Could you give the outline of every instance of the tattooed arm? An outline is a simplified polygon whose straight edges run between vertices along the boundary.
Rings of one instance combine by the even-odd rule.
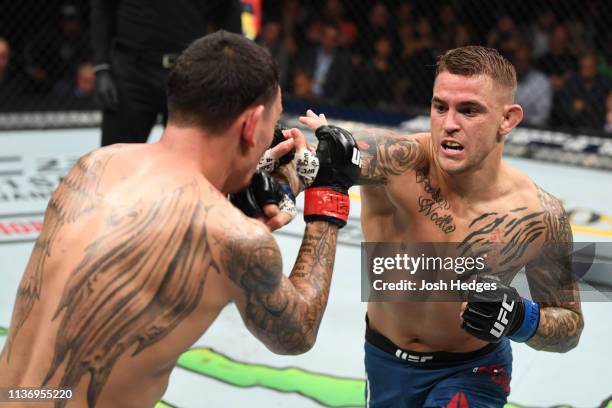
[[[537,350],[557,352],[566,352],[577,346],[584,324],[580,303],[578,285],[573,275],[571,258],[573,237],[568,218],[559,200],[538,187],[538,195],[544,210],[544,222],[547,228],[546,242],[539,258],[527,265],[527,277],[533,298],[540,306],[540,322],[537,332],[526,344]]]
[[[361,172],[358,185],[385,184],[389,176],[397,176],[409,170],[413,170],[422,165],[425,157],[421,144],[414,135],[408,136],[400,135],[390,130],[371,128],[358,128],[350,131],[358,142],[361,152]]]
[[[346,128],[358,142],[361,153],[361,173],[357,184],[363,185],[372,184],[385,184],[389,176],[399,175],[409,170],[415,169],[421,166],[425,158],[424,149],[418,139],[426,134],[419,134],[407,136],[399,134],[390,130],[365,127],[357,127],[355,128]],[[327,120],[323,114],[317,115],[309,109],[305,116],[300,117],[300,122],[315,131],[318,127],[328,125]]]
[[[234,238],[225,254],[225,263],[230,277],[242,290],[236,302],[247,328],[272,351],[279,354],[300,354],[306,352],[314,345],[321,320],[327,303],[335,255],[338,228],[333,224],[321,221],[307,223],[301,247],[291,275],[287,279],[282,271],[282,258],[277,244],[271,234],[250,222],[248,234]]]

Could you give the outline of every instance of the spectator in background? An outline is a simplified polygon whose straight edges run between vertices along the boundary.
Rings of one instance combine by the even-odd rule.
[[[397,21],[396,25],[397,27],[414,26],[414,11],[412,3],[407,1],[403,1],[398,4],[396,9],[395,16]]]
[[[597,54],[593,51],[589,51],[582,55],[579,61],[579,72],[570,77],[560,92],[560,103],[564,120],[562,124],[575,129],[583,128],[588,129],[603,129],[606,118],[606,99],[612,88],[611,80],[597,73]]]
[[[372,40],[384,36],[389,36],[393,37],[395,31],[392,24],[387,7],[384,2],[378,1],[374,3],[369,11],[367,23],[363,30],[359,30],[363,33],[359,38],[358,50],[365,60],[371,58],[373,50],[372,44],[373,46]],[[393,42],[395,42],[396,38],[393,38]]]
[[[551,110],[553,99],[553,93],[552,88],[547,76],[532,66],[532,49],[527,45],[521,45],[516,50],[512,61],[517,73],[517,87],[515,95],[515,101],[524,108],[523,123],[532,126],[542,126],[547,125]]]
[[[26,70],[32,90],[39,92],[48,92],[58,85],[58,82],[64,82],[63,87],[72,82],[79,64],[90,59],[89,37],[82,30],[81,16],[75,3],[63,3],[59,10],[59,33],[50,33],[44,30],[38,36],[31,39],[25,46],[24,55]]]
[[[11,62],[11,47],[7,39],[0,37],[0,106],[4,109],[10,110],[13,106],[15,96],[19,95],[23,90],[23,83],[16,70]]]
[[[435,30],[438,34],[438,38],[437,42],[439,51],[443,51],[454,48],[456,39],[458,23],[454,9],[449,3],[441,6],[439,13],[439,27]]]
[[[313,80],[312,75],[308,70],[298,68],[294,71],[293,76],[293,82],[292,86],[293,90],[293,96],[300,99],[310,101],[315,101],[319,98],[312,92],[313,86]]]
[[[515,23],[510,15],[504,14],[497,21],[496,25],[489,33],[487,37],[487,44],[489,47],[497,49],[503,56],[510,60],[512,60],[514,52],[518,47],[520,42],[520,35]]]
[[[280,65],[281,86],[284,92],[290,92],[292,87],[293,79],[293,66],[292,62],[298,59],[305,41],[304,37],[308,20],[308,16],[306,11],[302,4],[297,0],[282,0],[276,4],[272,3],[274,7],[271,11],[275,21],[280,21],[281,25],[282,45],[283,53],[286,54],[287,62],[287,66],[284,68]],[[282,66],[284,57],[279,59]]]
[[[473,44],[472,35],[470,28],[464,24],[460,24],[456,27],[455,36],[455,40],[452,48],[456,48],[471,45]]]
[[[444,4],[440,10],[439,17],[439,27],[435,28],[438,34],[438,38],[436,47],[438,55],[450,49],[466,46],[472,44],[471,34],[467,25],[461,23],[458,19],[454,8],[449,4]]]
[[[286,50],[288,51],[292,58],[296,55],[298,55],[306,40],[304,37],[306,30],[308,19],[308,15],[302,3],[298,0],[282,0],[279,7],[281,12],[283,39]]]
[[[11,56],[11,50],[10,46],[8,42],[4,37],[0,37],[0,84],[5,85],[7,82],[9,71]]]
[[[575,21],[567,24],[569,31],[569,36],[570,42],[568,46],[569,53],[574,56],[579,56],[583,53],[585,49],[593,48],[594,41],[594,37],[592,32],[592,28],[587,26],[583,22]]]
[[[608,134],[612,135],[612,91],[608,93],[608,95],[606,99],[606,118],[604,127],[604,131]]]
[[[535,23],[533,24],[530,37],[532,38],[533,46],[533,58],[537,59],[545,55],[549,52],[549,46],[552,33],[557,21],[555,13],[549,9],[548,10],[544,10],[538,13]]]
[[[62,99],[58,99],[58,104],[67,103],[69,107],[74,108],[91,110],[95,110],[97,107],[94,96],[95,86],[95,74],[93,64],[89,62],[85,62],[78,65],[74,77],[69,80],[64,80],[57,83],[54,88],[54,93]]]
[[[407,1],[402,1],[397,6],[395,10],[395,20],[394,25],[396,28],[394,37],[391,39],[394,41],[393,48],[400,56],[405,53],[410,54],[413,52],[411,48],[414,41],[415,20],[413,4]]]
[[[312,36],[316,38],[316,33],[321,33],[325,25],[334,25],[338,30],[338,43],[340,47],[350,48],[357,38],[358,34],[357,26],[351,21],[346,18],[344,14],[344,7],[341,0],[326,0],[322,15],[318,18],[309,26],[308,30],[313,32]]]
[[[88,62],[79,65],[77,70],[76,81],[76,85],[74,93],[75,97],[82,100],[93,103],[93,99],[95,88],[95,72],[92,64]]]
[[[550,38],[549,49],[548,53],[541,57],[536,62],[536,67],[541,71],[546,74],[551,84],[553,91],[553,106],[550,119],[549,124],[553,126],[567,126],[567,119],[565,109],[562,105],[560,98],[560,93],[565,84],[568,79],[575,71],[576,62],[574,56],[569,53],[569,33],[565,25],[557,25],[554,29]]]
[[[598,64],[598,72],[603,75],[611,79],[612,79],[612,31],[601,41],[602,46],[599,51]]]
[[[550,38],[549,51],[543,56],[537,60],[537,67],[548,76],[554,91],[559,91],[563,86],[571,74],[575,71],[576,63],[574,56],[572,56],[568,49],[569,43],[569,33],[565,25],[557,25],[554,29]]]
[[[412,40],[408,36],[402,41],[411,41],[410,45],[403,42],[404,50],[402,54],[401,65],[410,69],[402,79],[399,85],[401,97],[403,104],[408,105],[429,106],[431,100],[433,84],[435,77],[436,52],[432,29],[429,20],[425,17],[420,17],[417,22],[416,27],[416,31]]]
[[[417,44],[416,38],[416,34],[414,28],[414,24],[409,25],[404,25],[400,26],[398,30],[399,42],[399,55],[403,65],[405,61],[413,55],[416,50]]]
[[[276,21],[268,21],[263,24],[260,34],[256,40],[256,42],[269,50],[273,58],[278,65],[279,69],[279,76],[281,87],[282,88],[286,87],[290,73],[290,52],[286,47],[282,35],[282,27],[280,23]]]
[[[385,3],[381,1],[374,3],[370,11],[369,24],[369,31],[368,32],[371,38],[377,38],[382,35],[388,34],[388,33],[391,28],[391,24],[387,7]]]
[[[435,52],[435,41],[431,24],[428,18],[423,16],[418,19],[416,26],[415,49],[415,54],[425,51],[429,54]]]
[[[73,77],[68,79],[64,79],[56,83],[53,88],[53,94],[58,98],[56,102],[57,106],[65,106],[71,108],[94,110],[97,108],[94,97],[95,83],[95,73],[92,62],[83,62],[77,66]]]
[[[352,68],[350,55],[348,51],[338,46],[338,29],[332,25],[325,25],[322,31],[320,44],[316,47],[312,47],[306,50],[300,59],[301,61],[300,66],[313,73],[313,81],[312,92],[319,98],[331,103],[340,103],[346,100],[351,84],[351,72]]]
[[[370,108],[389,109],[395,104],[396,72],[391,59],[393,51],[393,47],[390,36],[381,36],[374,42],[374,54],[372,58],[368,63],[360,76],[360,80],[353,89],[357,90],[357,95],[350,99]]]

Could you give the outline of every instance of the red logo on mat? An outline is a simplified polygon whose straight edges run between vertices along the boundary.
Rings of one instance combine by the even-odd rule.
[[[467,398],[464,393],[460,392],[457,392],[453,397],[449,403],[447,404],[446,408],[469,408],[469,406]]]
[[[35,233],[40,233],[42,226],[42,222],[38,221],[16,221],[14,222],[0,222],[0,235],[25,235]]]

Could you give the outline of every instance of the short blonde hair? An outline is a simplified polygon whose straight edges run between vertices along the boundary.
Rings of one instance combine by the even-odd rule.
[[[495,49],[481,46],[466,46],[449,50],[440,56],[436,65],[436,77],[441,73],[446,71],[452,74],[466,76],[487,75],[500,84],[511,89],[513,93],[516,88],[517,81],[515,67]]]

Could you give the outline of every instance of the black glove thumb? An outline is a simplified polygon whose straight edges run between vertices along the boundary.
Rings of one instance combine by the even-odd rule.
[[[116,85],[111,73],[106,70],[96,72],[96,97],[102,108],[102,109],[116,111],[119,109],[119,100]]]

